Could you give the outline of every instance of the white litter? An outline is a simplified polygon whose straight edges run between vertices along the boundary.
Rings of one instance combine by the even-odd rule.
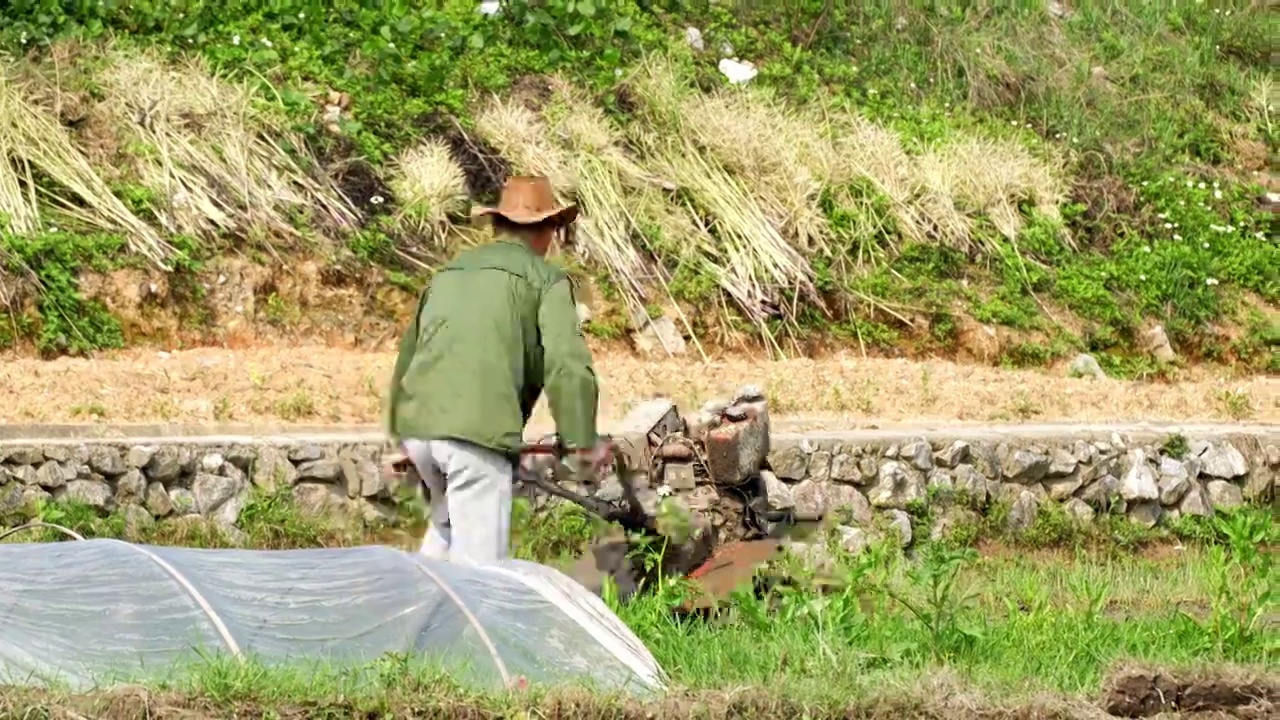
[[[758,74],[758,70],[749,62],[741,62],[733,59],[725,58],[719,62],[718,68],[728,79],[732,84],[741,84],[750,81]]]
[[[500,0],[485,0],[479,4],[479,12],[488,16],[491,16],[499,13],[500,9]]]

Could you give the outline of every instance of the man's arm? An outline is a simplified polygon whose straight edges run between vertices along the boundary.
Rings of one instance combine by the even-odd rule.
[[[565,279],[554,284],[543,296],[539,310],[538,321],[544,352],[544,387],[560,441],[568,449],[586,451],[594,448],[597,441],[597,427],[598,386],[590,351],[581,330],[569,280]]]
[[[417,349],[421,313],[428,294],[425,289],[420,296],[412,318],[400,341],[397,359],[393,370],[384,417],[384,422],[388,436],[397,445],[400,441],[395,424],[395,413],[401,394],[401,381],[409,366]]]

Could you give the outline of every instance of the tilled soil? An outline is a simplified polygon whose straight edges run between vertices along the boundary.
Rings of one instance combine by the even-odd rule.
[[[935,421],[972,422],[1274,421],[1280,417],[1280,378],[1261,376],[1229,378],[1192,368],[1174,383],[1069,378],[1063,370],[1019,371],[941,361],[924,362],[844,356],[775,362],[735,359],[704,363],[694,360],[643,360],[632,355],[601,351],[595,358],[602,385],[601,414],[604,420],[621,418],[634,402],[658,395],[670,396],[686,411],[749,382],[766,390],[775,416],[807,417],[814,423],[842,429]],[[239,349],[208,348],[170,352],[136,350],[87,359],[38,360],[20,357],[0,358],[0,423],[135,423],[140,422],[288,424],[376,423],[395,355],[318,346]],[[549,420],[544,401],[533,421],[543,427]]]
[[[1108,679],[1098,701],[1045,696],[1014,702],[991,701],[946,683],[924,682],[925,687],[848,704],[816,705],[794,697],[781,697],[756,689],[678,694],[654,703],[631,702],[580,693],[483,698],[420,690],[372,698],[333,697],[298,700],[264,700],[251,697],[222,699],[129,687],[82,695],[60,695],[37,690],[0,688],[0,718],[49,718],[71,720],[197,720],[219,718],[299,720],[303,718],[448,718],[452,720],[494,720],[498,718],[538,718],[548,720],[763,720],[805,718],[812,720],[952,720],[960,718],[979,720],[1099,720],[1109,718],[1236,718],[1250,720],[1275,717],[1280,691],[1275,673],[1263,677],[1234,670],[1197,672],[1150,669],[1121,669]]]

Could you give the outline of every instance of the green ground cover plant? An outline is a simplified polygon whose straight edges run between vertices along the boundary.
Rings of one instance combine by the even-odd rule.
[[[786,20],[751,3],[594,2],[582,0],[504,3],[496,16],[480,13],[473,2],[403,3],[108,2],[75,4],[20,0],[0,20],[0,47],[8,51],[7,122],[0,148],[17,172],[0,180],[0,246],[11,273],[72,276],[96,256],[75,247],[34,257],[22,248],[63,238],[50,225],[95,233],[177,272],[197,272],[200,260],[228,253],[309,255],[385,268],[388,282],[416,290],[435,262],[478,237],[464,220],[467,200],[492,201],[502,172],[548,172],[586,206],[589,258],[578,270],[619,312],[600,314],[589,329],[611,339],[645,315],[670,315],[698,339],[753,334],[777,353],[805,352],[829,342],[929,353],[954,352],[972,321],[1005,327],[1024,336],[1004,350],[1001,363],[1038,366],[1082,350],[1094,352],[1112,375],[1158,371],[1141,347],[1148,327],[1159,322],[1182,357],[1274,370],[1278,258],[1273,214],[1259,208],[1276,148],[1266,9],[1255,3],[1087,4],[1056,13],[1040,3],[974,3],[961,9],[893,3],[864,7],[814,0],[787,2]],[[86,328],[70,333],[56,314],[78,302],[73,284],[47,282],[35,307],[13,313],[3,338],[31,338],[45,352],[87,351],[120,343],[100,314],[85,306]],[[760,75],[742,88],[730,87],[715,67],[721,56],[750,59]],[[52,117],[69,139],[33,147],[30,137]],[[183,218],[171,209],[176,182],[203,216]],[[86,138],[97,124],[116,137],[110,155]],[[163,78],[169,89],[162,104],[140,93]],[[699,29],[701,50],[689,47],[688,27]],[[157,69],[183,68],[176,80]]]
[[[1112,671],[1127,665],[1264,669],[1275,663],[1273,554],[1277,537],[1272,515],[1266,508],[1247,507],[1209,519],[1186,520],[1164,530],[1145,530],[1101,523],[1049,544],[1043,526],[1012,534],[973,533],[948,541],[918,543],[909,552],[884,543],[853,556],[833,550],[834,565],[820,575],[789,559],[793,581],[758,597],[743,589],[713,617],[673,615],[689,589],[675,580],[628,604],[605,599],[648,646],[670,676],[680,705],[659,711],[661,718],[693,707],[714,717],[733,696],[763,717],[782,717],[798,708],[814,717],[842,717],[854,707],[868,717],[945,717],[947,712],[992,712],[1042,701],[1052,717],[1074,717],[1072,708],[1095,701]],[[535,688],[532,695],[502,696],[460,686],[439,669],[408,658],[386,657],[367,667],[341,668],[318,664],[270,667],[211,658],[146,680],[157,716],[180,709],[211,715],[234,711],[384,713],[431,716],[425,708],[472,708],[466,712],[565,712],[577,702],[581,712],[640,712],[624,699]],[[286,499],[263,496],[252,500],[242,516],[240,544],[255,547],[302,547],[369,542],[372,537],[299,516]],[[211,528],[179,532],[131,527],[126,516],[103,516],[92,509],[71,504],[40,506],[35,516],[91,534],[199,546],[226,546],[224,535]],[[589,526],[575,510],[533,514],[518,512],[517,555],[548,562],[581,547]],[[51,695],[0,689],[0,708],[56,708],[70,702],[55,686]],[[119,700],[97,710],[110,715]]]

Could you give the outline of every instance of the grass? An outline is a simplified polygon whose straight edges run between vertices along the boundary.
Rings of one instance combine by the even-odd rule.
[[[386,295],[361,312],[397,323],[433,264],[483,237],[465,220],[465,200],[491,201],[502,173],[545,172],[585,208],[578,273],[604,304],[589,329],[612,338],[642,328],[655,313],[669,315],[700,350],[755,345],[782,357],[856,343],[862,351],[959,356],[1038,367],[1087,350],[1111,373],[1137,377],[1154,371],[1139,342],[1152,325],[1162,325],[1182,362],[1234,363],[1258,372],[1273,366],[1277,260],[1272,221],[1253,201],[1273,180],[1266,164],[1275,142],[1265,9],[1243,2],[1174,8],[1091,5],[1059,17],[1036,4],[935,9],[902,2],[870,8],[797,0],[782,24],[750,4],[586,3],[517,4],[493,19],[458,1],[423,9],[296,2],[240,13],[194,4],[181,14],[89,6],[54,16],[23,8],[0,20],[0,48],[7,48],[5,98],[38,144],[0,138],[0,148],[15,160],[0,178],[0,209],[9,219],[0,247],[6,256],[75,219],[162,264],[172,258],[199,288],[226,273],[201,267],[217,255],[240,254],[282,276],[303,256],[322,265],[331,285],[366,289],[373,266]],[[714,68],[725,43],[761,69],[746,86],[728,86]],[[11,304],[15,319],[2,336],[19,345],[51,320],[45,310]],[[691,50],[683,38],[689,24],[702,29],[707,50]],[[97,334],[82,332],[90,341],[72,348],[44,342],[49,352],[92,350]],[[190,331],[216,337],[226,324],[207,320]],[[1002,336],[993,353],[975,345],[988,332]],[[36,276],[54,270],[22,261]],[[39,291],[69,296],[75,287]]]
[[[1044,527],[982,541],[980,553],[969,544],[922,543],[909,556],[895,547],[879,545],[857,556],[835,554],[835,568],[820,579],[792,563],[793,582],[762,597],[739,593],[714,619],[672,616],[686,589],[675,581],[640,599],[613,608],[643,640],[668,673],[676,694],[669,702],[686,711],[709,712],[736,696],[768,717],[783,717],[779,704],[807,708],[812,717],[835,716],[839,708],[861,707],[868,716],[926,717],[980,707],[994,710],[1048,702],[1066,714],[1097,699],[1106,676],[1125,664],[1165,667],[1234,667],[1264,670],[1275,662],[1272,550],[1277,539],[1270,511],[1253,508],[1205,521],[1185,522],[1170,530],[1148,531],[1104,524],[1071,542],[1046,547]],[[372,675],[334,667],[237,665],[215,658],[147,680],[154,703],[198,704],[206,714],[251,706],[275,709],[345,707],[348,712],[384,712],[414,704],[417,714],[443,703],[476,708],[556,707],[574,697],[587,708],[627,706],[622,700],[560,692],[511,697],[490,695],[454,685],[433,666],[390,656],[371,665]],[[243,529],[254,547],[312,546],[365,541],[298,518],[285,502],[256,498],[245,510]],[[575,512],[530,516],[522,510],[516,517],[518,555],[548,560],[579,544],[588,531]],[[43,510],[47,520],[66,522],[90,534],[122,531],[123,525],[76,507]],[[69,702],[0,690],[0,702]],[[1117,531],[1128,535],[1128,545],[1112,542]],[[210,541],[188,535],[186,545]]]

